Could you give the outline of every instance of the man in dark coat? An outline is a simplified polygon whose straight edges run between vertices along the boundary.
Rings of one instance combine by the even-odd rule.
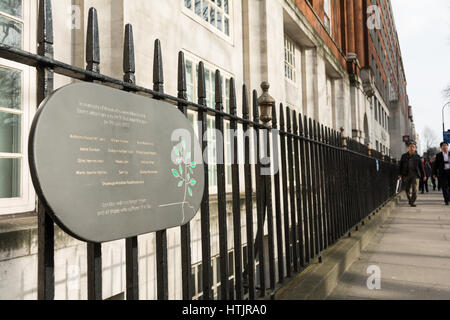
[[[449,190],[450,182],[450,155],[448,151],[449,149],[448,143],[442,141],[441,146],[442,151],[436,155],[436,159],[433,166],[433,174],[434,178],[438,177],[442,188],[445,204],[449,206],[450,198],[450,194]]]
[[[426,179],[424,169],[421,161],[419,156],[416,151],[417,147],[415,142],[408,142],[408,152],[402,155],[400,162],[399,173],[399,178],[402,178],[403,182],[405,186],[407,196],[411,207],[416,207],[415,202],[417,198],[417,179]]]
[[[426,180],[425,179],[421,179],[420,182],[419,189],[422,195],[423,194],[425,193],[425,190],[428,194],[429,190],[428,185],[428,180],[432,174],[432,169],[429,163],[428,159],[426,159],[423,157],[422,156],[421,161],[424,168],[424,169]]]
[[[441,190],[439,182],[437,185],[436,183],[438,179],[436,179],[432,172],[431,178],[431,180],[433,187],[433,191],[435,191],[437,187],[439,191]],[[432,167],[433,169],[435,163],[436,155],[434,155],[430,162],[431,169]]]

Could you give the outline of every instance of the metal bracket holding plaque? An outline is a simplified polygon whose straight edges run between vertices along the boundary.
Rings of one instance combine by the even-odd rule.
[[[194,217],[200,207],[204,186],[204,170],[201,147],[189,121],[177,108],[166,102],[92,83],[77,83],[60,88],[42,102],[34,118],[29,138],[29,161],[32,180],[38,196],[56,223],[69,234],[81,240],[99,243],[121,239],[184,225]]]

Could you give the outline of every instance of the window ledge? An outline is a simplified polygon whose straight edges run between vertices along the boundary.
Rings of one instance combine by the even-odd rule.
[[[189,18],[195,22],[201,25],[207,30],[216,36],[220,38],[225,41],[232,46],[234,46],[234,43],[232,34],[233,30],[234,30],[232,25],[231,24],[233,21],[230,16],[229,20],[230,26],[230,30],[229,28],[230,35],[226,35],[223,31],[218,29],[214,26],[213,26],[208,22],[207,22],[201,17],[196,14],[190,9],[186,8],[183,3],[183,7],[182,12],[185,16]]]
[[[37,229],[37,216],[33,213],[18,216],[14,215],[5,217],[0,219],[0,234],[21,231],[26,230]]]
[[[0,219],[0,261],[4,261],[37,254],[38,248],[38,224],[37,217],[34,213],[18,216],[11,216]],[[55,250],[81,245],[85,244],[84,243],[68,235],[55,224],[54,230]]]

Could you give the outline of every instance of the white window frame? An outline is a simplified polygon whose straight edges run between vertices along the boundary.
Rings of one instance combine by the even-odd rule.
[[[21,196],[16,198],[6,198],[0,199],[0,216],[4,215],[22,213],[34,211],[36,206],[36,196],[29,171],[28,160],[28,139],[29,131],[36,109],[36,72],[34,68],[4,59],[0,59],[0,66],[4,68],[14,69],[22,72],[22,110],[17,110],[1,108],[5,112],[21,115],[21,154],[0,153],[0,158],[18,158],[22,160],[20,170]],[[22,20],[3,13],[1,15],[23,23],[22,32],[22,50],[35,53],[36,49],[36,39],[37,1],[31,0],[23,0],[22,5]]]
[[[211,268],[212,275],[212,279],[211,288],[214,299],[216,300],[218,299],[219,287],[221,284],[221,279],[217,275],[218,269],[220,266],[220,255],[216,255],[211,258],[212,270]],[[198,271],[198,267],[203,264],[200,262],[192,266],[192,270],[194,271],[194,293],[193,300],[198,300],[203,294],[203,288],[198,288],[198,277],[203,275],[199,275]],[[233,267],[231,270],[228,268],[229,275],[227,280],[234,280],[235,276],[235,272],[234,268],[236,256],[235,255],[234,248],[227,251],[227,266],[229,266],[229,255],[232,253],[233,257],[232,261]],[[245,266],[244,261],[245,261],[244,252],[244,247],[248,247],[247,243],[242,244],[241,251],[242,254],[241,259],[242,266]],[[254,261],[254,265],[255,269],[259,266],[259,261]]]
[[[215,76],[215,70],[220,70],[221,76],[223,77],[222,86],[222,94],[224,107],[224,111],[228,113],[230,112],[229,105],[229,98],[227,95],[226,86],[227,80],[228,80],[234,77],[231,73],[207,61],[201,59],[195,55],[184,50],[185,60],[185,64],[192,63],[192,79],[193,83],[189,83],[187,77],[187,87],[192,88],[192,95],[191,99],[196,103],[198,102],[197,92],[198,88],[197,67],[200,61],[203,61],[205,70],[210,72],[210,76]],[[224,147],[225,151],[224,155],[225,161],[226,192],[230,193],[232,188],[231,173],[231,164],[227,162],[229,152],[226,151],[231,148],[231,142],[230,138],[227,134],[227,130],[230,129],[230,122],[226,120],[224,122]],[[215,108],[215,102],[213,98],[215,93],[215,88],[212,87],[212,81],[210,81],[210,87],[206,89],[208,107]],[[196,132],[198,136],[198,130],[196,127],[198,120],[198,113],[193,111],[188,111],[188,116],[193,120],[195,133]],[[217,175],[216,177],[215,184],[211,182],[211,174],[209,177],[209,192],[212,194],[218,194],[217,185]],[[211,128],[215,129],[214,121],[215,121],[214,117],[209,116],[207,117],[208,129]],[[214,137],[210,134],[208,137],[208,141],[210,142],[214,141]],[[211,155],[216,153],[212,152],[207,156],[209,156],[208,160],[211,161]],[[215,143],[212,145],[216,146]]]
[[[215,2],[218,1],[206,0],[199,0],[200,4],[201,10],[203,10],[204,2],[208,3],[208,21],[204,20],[202,13],[202,11],[200,16],[195,13],[195,0],[191,0],[191,7],[190,9],[185,6],[185,0],[179,0],[182,7],[182,12],[188,17],[192,19],[200,24],[204,26],[210,31],[217,35],[231,44],[233,44],[234,24],[234,17],[233,13],[234,5],[233,0],[228,0],[228,15],[225,14],[225,10],[218,7]],[[217,10],[221,11],[222,15],[222,24],[223,30],[218,29],[218,28],[210,23],[210,9],[212,5],[216,11],[216,18],[217,16]],[[228,18],[229,24],[229,36],[225,32],[225,18]],[[222,7],[224,7],[224,0],[222,0]]]
[[[295,43],[290,37],[285,34],[284,41],[284,53],[285,77],[286,80],[292,82],[290,83],[296,84],[296,77],[297,79],[296,70],[296,49],[297,47]],[[291,73],[291,77],[288,72],[289,70]]]

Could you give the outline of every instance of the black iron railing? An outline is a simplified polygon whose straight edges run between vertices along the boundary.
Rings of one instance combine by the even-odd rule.
[[[366,217],[383,205],[395,194],[397,163],[336,131],[280,105],[272,108],[272,127],[260,122],[256,90],[252,95],[252,108],[253,120],[250,120],[250,107],[246,85],[243,86],[242,117],[238,116],[234,79],[230,85],[230,114],[223,111],[222,91],[220,72],[216,70],[215,109],[207,107],[204,65],[200,61],[198,81],[198,103],[187,101],[187,91],[184,55],[180,51],[178,62],[178,92],[177,97],[164,93],[162,49],[159,40],[154,41],[153,89],[136,86],[133,34],[131,24],[125,27],[123,70],[123,81],[100,74],[100,52],[97,12],[93,7],[89,10],[86,51],[86,70],[53,59],[53,34],[51,0],[39,0],[38,55],[0,44],[0,57],[37,68],[37,95],[39,103],[53,91],[53,73],[84,81],[95,82],[122,90],[148,95],[151,99],[162,99],[171,103],[187,116],[188,109],[198,114],[200,132],[207,132],[207,116],[214,116],[217,131],[224,133],[224,122],[229,121],[231,129],[242,128],[244,132],[251,131],[255,134],[243,138],[233,137],[232,190],[232,226],[227,225],[225,166],[217,163],[217,191],[219,226],[221,299],[253,299],[267,295],[321,256],[324,251],[348,233]],[[54,299],[54,224],[42,205],[38,205],[38,299]],[[209,169],[205,162],[205,190],[200,210],[201,220],[201,234],[203,299],[213,299],[211,262]],[[126,238],[126,299],[139,299],[138,237]],[[102,299],[102,288],[101,244],[88,243],[88,299]],[[164,229],[156,233],[157,299],[168,299],[167,235]],[[183,299],[192,299],[190,223],[181,227],[182,283]],[[233,232],[234,260],[234,281],[229,281],[227,234]],[[247,245],[247,256],[242,260],[241,217],[245,213]],[[241,211],[240,202],[241,198],[240,181],[243,177],[245,188],[245,210]],[[237,163],[239,145],[243,146],[245,163],[241,166]],[[262,174],[262,169],[270,169],[275,162],[281,167],[271,175]],[[217,157],[223,156],[223,145],[216,145]],[[210,142],[201,138],[202,146],[205,150]],[[250,162],[252,152],[256,158],[256,165]],[[256,235],[253,228],[255,216],[257,228]],[[256,215],[252,207],[256,198]],[[261,142],[268,148],[260,149]],[[266,219],[268,232],[264,233]],[[256,261],[260,265],[256,273]]]

